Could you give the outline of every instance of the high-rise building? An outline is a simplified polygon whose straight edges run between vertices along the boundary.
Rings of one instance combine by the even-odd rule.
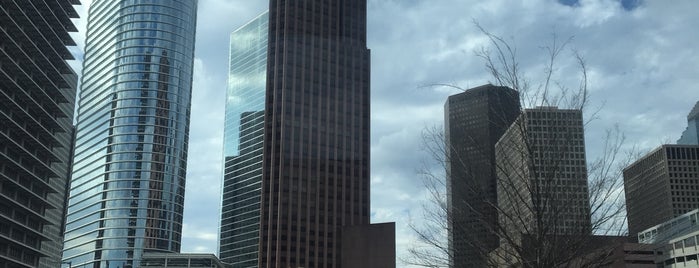
[[[345,0],[333,1],[311,0],[295,2],[271,0],[269,10],[231,34],[230,70],[224,141],[225,166],[221,224],[220,256],[222,261],[236,267],[333,267],[352,266],[357,260],[341,259],[345,252],[349,258],[359,258],[372,267],[395,267],[395,224],[369,225],[369,96],[369,51],[366,46],[366,0]],[[357,249],[373,239],[385,240],[370,248]]]
[[[686,213],[699,207],[699,145],[663,145],[644,156],[624,169],[623,173],[629,234],[633,236],[646,229],[670,220]]]
[[[79,16],[72,5],[80,5],[78,0],[35,0],[31,1],[1,1],[0,6],[0,213],[0,267],[59,267],[61,260],[65,200],[69,179],[73,129],[72,123],[77,83],[77,75],[66,61],[74,58],[66,46],[76,46],[69,33],[78,31],[70,20]]]
[[[63,254],[63,262],[70,262],[73,267],[137,267],[143,252],[180,252],[191,95],[197,0],[94,0],[89,9],[86,47],[78,110],[75,152]]]
[[[699,100],[690,112],[687,117],[688,125],[686,129],[682,134],[681,138],[677,142],[678,144],[687,145],[699,145]]]
[[[491,231],[497,220],[496,206],[497,199],[495,153],[495,144],[520,113],[519,92],[506,87],[483,85],[449,97],[445,104],[445,134],[447,150],[446,166],[448,191],[448,209],[451,216],[449,223],[449,249],[453,257],[450,261],[453,267],[485,267],[484,257],[487,253],[498,246],[498,237]]]
[[[333,1],[317,0],[295,1],[271,0],[269,12],[269,38],[263,168],[260,245],[260,267],[339,267],[341,257],[339,234],[344,226],[369,224],[370,102],[370,52],[366,46],[366,0],[343,0]]]
[[[564,235],[591,235],[590,201],[588,190],[582,111],[574,109],[559,109],[555,107],[540,107],[525,110],[503,135],[496,145],[498,203],[500,210],[500,225],[504,227],[508,235],[516,237],[519,233],[540,237],[542,233],[546,236],[557,237]]]
[[[224,135],[224,171],[222,208],[220,232],[219,255],[222,261],[236,267],[257,267],[259,250],[260,213],[264,127],[264,116],[267,64],[268,13],[266,12],[233,32],[230,39],[230,51],[229,80],[226,108]]]

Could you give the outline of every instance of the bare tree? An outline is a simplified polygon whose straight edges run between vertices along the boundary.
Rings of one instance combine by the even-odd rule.
[[[611,241],[618,243],[624,239],[604,237],[626,235],[622,172],[633,156],[622,151],[626,139],[618,128],[608,130],[602,143],[590,145],[599,148],[599,155],[592,161],[586,162],[583,128],[595,117],[598,110],[590,110],[588,88],[587,66],[582,56],[572,49],[572,55],[578,66],[579,83],[573,89],[558,79],[562,75],[570,77],[570,73],[560,74],[555,66],[573,38],[561,41],[554,34],[550,45],[543,47],[547,57],[541,83],[532,83],[523,75],[518,62],[516,49],[503,38],[491,33],[475,22],[476,27],[490,40],[490,46],[477,51],[476,55],[484,60],[486,68],[492,77],[492,84],[508,87],[518,92],[522,110],[494,148],[475,137],[464,137],[471,140],[474,152],[495,153],[497,160],[492,168],[496,174],[497,200],[479,197],[487,186],[472,182],[460,184],[462,194],[454,194],[447,170],[456,166],[471,177],[482,176],[482,163],[475,161],[473,155],[458,154],[459,150],[452,148],[444,131],[439,127],[426,128],[423,133],[424,149],[431,158],[420,173],[429,196],[429,203],[425,204],[420,223],[410,224],[418,240],[403,259],[406,264],[428,267],[462,267],[452,261],[461,253],[451,244],[465,243],[469,251],[475,251],[485,267],[597,267],[606,261],[612,250],[607,244]],[[498,240],[499,247],[494,249],[469,230],[458,230],[469,226],[453,223],[465,213]],[[583,122],[582,112],[589,118]],[[461,237],[449,236],[457,232]]]

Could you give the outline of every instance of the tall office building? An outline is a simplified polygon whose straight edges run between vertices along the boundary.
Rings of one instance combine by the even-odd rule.
[[[574,109],[559,109],[555,107],[540,107],[525,110],[503,135],[496,145],[498,204],[501,212],[500,223],[511,237],[523,234],[543,235],[555,237],[563,235],[591,235],[590,202],[588,188],[582,111]]]
[[[453,267],[485,267],[484,257],[487,253],[498,246],[498,237],[488,229],[496,224],[497,214],[494,206],[497,202],[495,153],[494,148],[496,143],[520,113],[519,93],[511,88],[488,85],[483,85],[449,97],[445,105],[445,132],[447,151],[447,162],[448,208],[451,215],[449,223],[449,248],[453,257],[450,261]]]
[[[678,144],[687,145],[699,145],[699,100],[690,112],[687,117],[688,125],[686,129],[682,134],[681,138],[677,142]]]
[[[664,145],[654,150],[624,169],[623,173],[629,234],[633,236],[646,229],[670,220],[686,213],[699,207],[699,145]]]
[[[339,267],[341,256],[339,235],[343,226],[369,224],[370,100],[370,53],[366,46],[366,0],[339,0],[335,1],[317,0],[293,1],[271,0],[269,12],[269,38],[262,190],[260,246],[260,267]]]
[[[70,19],[79,17],[73,6],[81,3],[77,0],[35,0],[31,1],[0,1],[0,267],[59,267],[61,260],[65,198],[69,177],[73,127],[72,123],[77,83],[77,75],[66,61],[74,59],[67,47],[76,45],[68,33],[78,31]]]
[[[197,0],[95,0],[90,7],[84,65],[78,111],[74,161],[64,245],[63,262],[70,262],[73,267],[137,267],[143,252],[180,252],[188,139]]]
[[[262,165],[264,130],[264,114],[267,66],[268,13],[266,12],[233,32],[230,39],[230,61],[224,133],[224,173],[219,256],[222,261],[236,267],[254,267],[258,266],[260,219],[260,201],[262,178]]]

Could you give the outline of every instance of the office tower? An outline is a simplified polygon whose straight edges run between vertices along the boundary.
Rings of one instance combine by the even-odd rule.
[[[686,129],[682,134],[681,138],[677,142],[678,144],[687,145],[699,145],[699,100],[690,112],[687,117],[688,125]]]
[[[224,135],[224,172],[221,225],[220,230],[219,256],[224,263],[230,264],[234,267],[254,267],[258,266],[260,219],[260,201],[262,177],[262,165],[264,130],[264,114],[267,68],[268,13],[267,11],[232,33],[230,39],[229,80],[226,108]]]
[[[495,225],[498,218],[493,204],[497,204],[495,152],[494,148],[497,141],[517,117],[520,111],[519,95],[517,91],[509,88],[490,85],[483,85],[449,97],[445,105],[445,134],[447,150],[446,166],[448,191],[448,210],[451,215],[449,223],[449,248],[454,259],[450,260],[453,267],[481,267],[485,265],[483,257],[490,251],[498,246],[497,236],[488,229]]]
[[[369,173],[370,53],[366,46],[366,0],[347,0],[329,1],[321,0],[291,1],[271,0],[269,12],[269,39],[265,119],[260,244],[260,267],[338,267],[341,257],[339,235],[343,226],[369,224]]]
[[[94,0],[89,10],[86,48],[78,111],[74,161],[64,245],[63,262],[70,262],[73,267],[137,267],[143,252],[180,252],[190,109],[197,0],[152,0],[142,1],[120,0]]]
[[[33,1],[2,1],[0,5],[0,211],[0,267],[59,267],[63,236],[63,224],[65,199],[69,178],[72,138],[72,122],[77,83],[77,75],[66,61],[74,58],[66,46],[76,46],[69,33],[78,31],[70,19],[79,17],[73,6],[81,3],[77,0],[37,0]]]
[[[699,207],[699,145],[662,145],[627,167],[623,171],[629,234],[633,236],[648,228],[672,219]]]
[[[581,111],[573,109],[559,109],[555,107],[540,107],[532,109],[525,109],[496,144],[498,203],[500,210],[500,224],[510,236],[526,235],[558,237],[562,235],[591,235],[590,206],[587,179],[583,120]]]

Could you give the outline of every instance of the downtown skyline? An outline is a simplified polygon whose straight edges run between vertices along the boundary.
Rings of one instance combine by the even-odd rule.
[[[645,2],[631,10],[625,9],[615,1],[582,1],[578,7],[565,6],[554,1],[534,1],[509,7],[498,1],[485,4],[470,4],[466,1],[456,1],[451,7],[433,6],[427,1],[368,1],[368,45],[372,50],[372,212],[372,222],[396,221],[399,255],[412,238],[406,223],[420,217],[420,201],[424,196],[419,178],[415,171],[424,155],[420,155],[420,132],[423,127],[441,124],[442,106],[447,96],[459,92],[449,88],[420,88],[425,85],[436,83],[452,83],[466,88],[486,83],[489,78],[481,60],[472,51],[486,44],[471,22],[476,19],[487,29],[510,40],[518,47],[524,71],[535,79],[542,69],[543,52],[539,47],[548,44],[552,32],[556,32],[561,39],[576,36],[569,46],[579,50],[591,68],[592,101],[595,106],[605,105],[587,131],[588,157],[592,158],[605,129],[617,123],[627,135],[628,143],[649,150],[664,142],[674,144],[686,126],[686,115],[699,97],[695,85],[698,80],[694,74],[699,61],[690,46],[699,39],[691,35],[692,25],[699,25],[689,11],[698,4],[687,1],[668,6]],[[226,83],[228,38],[231,32],[266,9],[265,4],[236,1],[202,0],[199,19],[193,97],[190,155],[197,155],[190,159],[184,221],[183,252],[216,252],[223,129],[223,112]],[[84,21],[87,17],[85,11],[90,1],[84,1],[84,7],[77,7]],[[566,71],[570,57],[562,57],[561,71]],[[520,18],[511,9],[531,12]],[[81,45],[83,36],[82,31],[75,39]],[[671,20],[659,19],[671,14]],[[535,16],[547,13],[554,16]]]

